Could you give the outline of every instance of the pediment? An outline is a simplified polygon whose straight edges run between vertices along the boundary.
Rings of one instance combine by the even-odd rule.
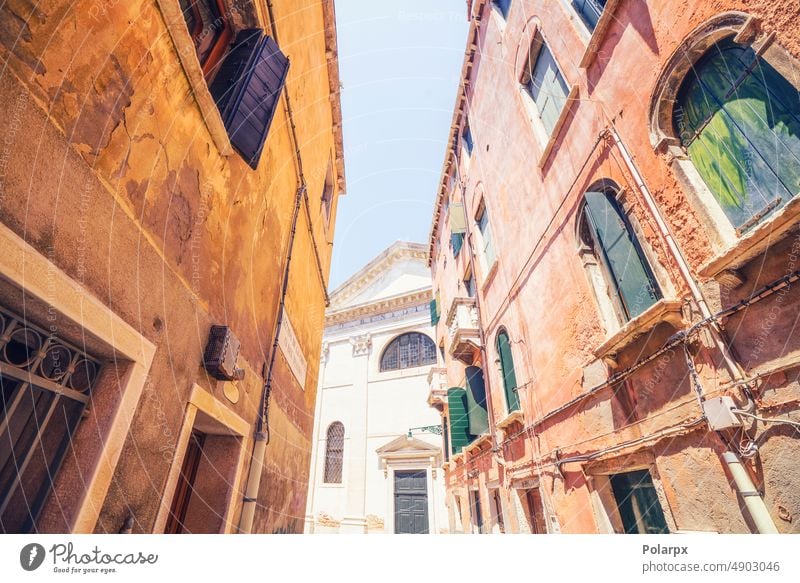
[[[422,453],[437,454],[441,452],[441,448],[418,439],[405,435],[398,437],[376,450],[379,456],[385,456],[393,454],[408,454],[413,453],[418,454]]]
[[[361,269],[331,293],[330,311],[335,311],[420,291],[431,286],[430,270],[427,265],[427,248],[420,243],[396,242]]]

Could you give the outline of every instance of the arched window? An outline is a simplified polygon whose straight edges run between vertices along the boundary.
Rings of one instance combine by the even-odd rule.
[[[328,428],[326,438],[326,450],[324,472],[324,483],[342,483],[344,439],[344,427],[342,423],[337,421],[332,423]]]
[[[731,36],[717,41],[700,58],[682,81],[673,112],[673,127],[682,147],[737,232],[741,234],[756,225],[800,192],[800,97],[797,89],[749,46],[735,43]]]
[[[384,351],[380,363],[381,372],[436,364],[436,350],[435,345],[431,339],[422,333],[410,332],[397,337],[391,341]]]
[[[509,338],[507,331],[505,329],[501,329],[497,336],[497,350],[498,352],[506,402],[509,413],[520,409],[519,397],[517,391],[518,388]]]
[[[602,268],[608,292],[623,320],[627,321],[638,316],[660,299],[662,295],[629,221],[617,202],[614,189],[606,189],[598,192],[587,192],[584,196],[585,200],[580,219],[581,223],[579,232],[581,243],[589,248]]]

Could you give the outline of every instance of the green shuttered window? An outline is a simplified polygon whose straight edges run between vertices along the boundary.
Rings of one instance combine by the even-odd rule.
[[[481,368],[474,366],[468,366],[466,369],[466,385],[469,426],[469,430],[472,436],[479,436],[487,432],[489,428],[483,372]]]
[[[467,414],[467,407],[466,390],[460,387],[448,388],[448,410],[451,451],[453,455],[459,454],[465,446],[469,444],[472,440],[469,430],[469,422]]]
[[[669,534],[669,529],[650,474],[647,469],[611,475],[610,480],[624,529],[626,534]]]
[[[507,407],[509,413],[520,409],[519,397],[517,391],[517,383],[509,338],[506,330],[501,330],[497,337],[497,349],[499,355]]]
[[[627,321],[637,316],[663,297],[626,216],[621,211],[613,192],[586,192],[585,199],[584,215],[590,230],[596,254],[607,270],[612,288]]]
[[[525,84],[536,106],[541,121],[548,136],[552,134],[562,110],[566,104],[569,91],[567,84],[549,48],[537,32],[532,44],[529,53],[527,78]]]
[[[709,49],[695,65],[680,88],[673,116],[674,128],[692,162],[738,233],[746,232],[775,211],[800,192],[800,96],[794,87],[768,63],[747,46],[736,44],[730,38],[721,41]]]

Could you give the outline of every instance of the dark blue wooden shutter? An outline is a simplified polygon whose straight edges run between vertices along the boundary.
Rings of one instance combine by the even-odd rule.
[[[616,287],[617,294],[628,318],[634,318],[642,313],[662,297],[653,277],[627,221],[620,212],[617,206],[605,192],[587,192],[585,196],[586,202],[586,213],[595,239],[595,243]]]
[[[252,168],[256,168],[284,85],[290,62],[271,37],[265,36],[261,29],[249,29],[239,32],[232,47],[209,88],[216,102],[232,144]]]

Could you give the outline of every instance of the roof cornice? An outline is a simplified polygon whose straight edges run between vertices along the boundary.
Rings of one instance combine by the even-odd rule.
[[[456,98],[456,102],[451,122],[450,134],[441,173],[434,209],[432,223],[429,236],[429,243],[427,263],[430,268],[432,262],[436,237],[441,216],[443,202],[448,185],[448,178],[457,146],[463,116],[466,110],[467,102],[467,92],[478,46],[478,39],[479,29],[482,23],[483,9],[486,0],[471,0],[468,4],[468,13],[470,17],[470,25],[467,37],[467,46],[461,72]]]
[[[396,262],[403,259],[416,259],[427,263],[428,253],[426,246],[421,243],[395,242],[334,290],[330,295],[332,311],[341,308],[346,301],[356,295],[377,279],[381,274],[388,269]]]

